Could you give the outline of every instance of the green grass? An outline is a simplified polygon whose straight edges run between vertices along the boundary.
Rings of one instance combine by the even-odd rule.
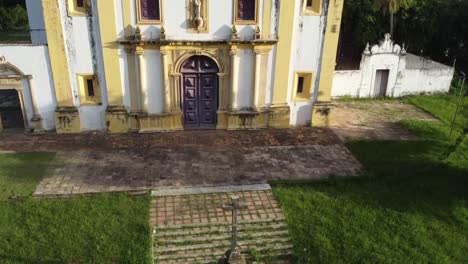
[[[56,153],[20,153],[18,154],[6,154],[0,155],[0,202],[11,197],[22,196],[30,196],[34,190],[34,189],[43,177],[47,169],[52,163]]]
[[[457,96],[449,95],[438,95],[436,96],[410,96],[403,99],[406,103],[411,103],[432,114],[443,121],[444,123],[449,124],[452,122],[458,100]],[[468,97],[462,97],[461,103],[456,121],[456,124],[459,129],[468,127]]]
[[[54,159],[54,154],[41,153],[37,154],[26,153],[0,155],[0,182],[2,190],[0,204],[0,263],[151,263],[151,245],[149,221],[150,196],[132,196],[125,194],[106,194],[63,199],[47,200],[34,199],[30,196],[35,186],[47,173],[47,167],[55,164]],[[7,199],[12,196],[17,197],[21,195],[22,199]]]
[[[463,123],[457,122],[457,128],[453,137],[448,138],[449,128],[445,119],[450,116],[450,112],[442,108],[450,108],[454,101],[439,97],[416,97],[410,98],[442,119],[443,123],[406,120],[403,125],[420,136],[420,140],[410,141],[363,141],[351,142],[347,146],[367,169],[361,177],[344,179],[332,178],[326,181],[311,183],[279,183],[274,186],[274,193],[279,200],[289,226],[297,257],[297,263],[468,263],[468,162],[468,142],[466,137],[461,137]]]

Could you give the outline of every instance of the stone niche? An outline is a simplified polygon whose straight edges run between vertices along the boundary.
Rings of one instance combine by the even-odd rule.
[[[186,16],[187,20],[186,19],[187,31],[190,33],[205,33],[209,32],[209,0],[186,0],[186,7],[187,12]]]

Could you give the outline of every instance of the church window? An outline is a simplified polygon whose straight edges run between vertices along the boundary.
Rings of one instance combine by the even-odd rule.
[[[295,74],[294,83],[294,88],[295,86],[293,97],[295,101],[305,101],[310,100],[311,96],[312,86],[312,72],[298,72]]]
[[[139,23],[160,23],[161,21],[161,0],[137,0],[139,9]]]
[[[303,14],[306,15],[321,15],[322,7],[322,1],[324,0],[304,0]]]
[[[69,16],[89,16],[90,14],[90,0],[67,0],[68,6],[67,10]]]
[[[101,95],[99,86],[97,80],[96,76],[92,74],[81,74],[79,75],[78,76],[78,81],[80,97],[80,101],[81,105],[100,105],[101,103]]]
[[[235,22],[239,24],[255,24],[257,16],[258,0],[236,0],[235,7],[235,16],[236,20]]]

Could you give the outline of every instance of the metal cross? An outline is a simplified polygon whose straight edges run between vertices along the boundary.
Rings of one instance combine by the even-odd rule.
[[[232,232],[231,249],[231,253],[236,251],[237,245],[237,218],[238,210],[240,209],[247,208],[247,206],[239,203],[239,197],[237,196],[232,196],[231,199],[231,204],[225,205],[223,205],[223,209],[226,210],[231,210],[232,212]]]

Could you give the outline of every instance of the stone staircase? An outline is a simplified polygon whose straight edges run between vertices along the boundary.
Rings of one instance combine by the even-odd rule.
[[[203,224],[164,226],[155,227],[153,234],[153,243],[154,263],[164,264],[177,263],[217,263],[220,258],[223,257],[230,246],[231,236],[231,226],[227,223],[213,223],[209,224]],[[288,263],[287,260],[291,258],[293,254],[292,244],[289,238],[286,224],[283,217],[274,219],[263,219],[244,221],[238,222],[238,244],[240,249],[244,252],[248,262],[271,263]]]

